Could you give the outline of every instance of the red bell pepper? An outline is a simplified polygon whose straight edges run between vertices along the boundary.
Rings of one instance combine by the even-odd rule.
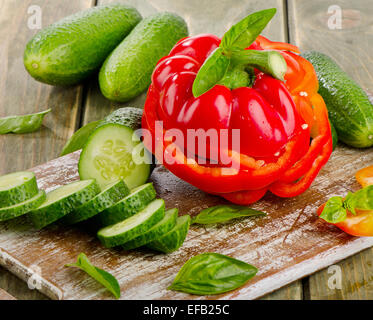
[[[285,43],[273,42],[261,36],[249,47],[245,49],[249,56],[251,50],[264,53],[266,49],[276,50],[283,56],[288,66],[284,82],[264,73],[255,67],[249,70],[239,69],[238,73],[248,72],[252,81],[244,86],[230,87],[222,81],[200,96],[194,97],[192,88],[197,74],[206,60],[220,45],[220,39],[209,33],[183,39],[177,43],[168,56],[161,59],[154,70],[144,109],[142,124],[143,128],[149,130],[150,135],[144,135],[144,145],[154,153],[157,159],[176,176],[207,192],[219,195],[234,203],[247,204],[257,201],[269,190],[276,195],[283,197],[295,196],[305,191],[311,184],[324,164],[329,160],[332,149],[332,140],[326,107],[321,97],[317,93],[318,83],[312,65],[298,55],[287,51],[299,52],[296,47]],[[218,132],[228,132],[229,137],[233,137],[235,129],[240,129],[239,149],[233,142],[224,145],[220,135],[218,151],[208,145],[204,153],[200,153],[199,144],[191,144],[187,138],[189,130],[207,130],[213,129]],[[175,139],[172,131],[175,127],[183,133],[183,139]],[[229,157],[230,163],[222,162],[222,157]],[[310,131],[313,139],[310,144]]]

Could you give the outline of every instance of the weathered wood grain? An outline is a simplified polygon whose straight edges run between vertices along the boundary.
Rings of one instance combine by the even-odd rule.
[[[40,131],[31,134],[15,135],[0,135],[0,174],[22,170],[40,164],[57,157],[67,139],[78,126],[82,94],[82,87],[56,88],[39,83],[29,76],[23,65],[23,53],[26,43],[39,30],[29,29],[28,20],[34,12],[27,13],[31,5],[41,8],[42,28],[70,14],[92,6],[94,0],[77,0],[68,2],[61,0],[13,0],[11,1],[0,1],[0,108],[0,116],[30,113],[52,108],[52,112],[47,115]],[[7,275],[1,270],[0,280]],[[14,286],[22,290],[23,286]]]
[[[0,300],[16,300],[15,298],[2,289],[0,289]]]
[[[299,1],[289,0],[289,19],[290,41],[298,46],[303,50],[316,50],[327,54],[337,61],[340,66],[350,75],[366,90],[371,93],[373,92],[373,68],[372,59],[373,35],[370,31],[373,21],[373,6],[370,0],[349,1],[345,0],[335,0]],[[373,255],[372,248],[365,251],[338,264],[342,272],[342,288],[330,289],[327,282],[333,275],[333,270],[324,270],[310,277],[308,285],[309,291],[304,295],[311,299],[372,299],[373,291],[373,269],[372,265]],[[328,12],[328,7],[338,5],[342,10],[342,29],[329,29],[328,20],[331,16]],[[372,160],[368,161],[360,160],[361,166],[372,164]]]
[[[354,254],[373,245],[373,238],[361,238],[351,237],[338,229],[319,220],[316,214],[317,207],[331,196],[359,188],[352,174],[367,162],[373,161],[373,153],[368,150],[354,150],[339,146],[333,154],[331,159],[308,191],[296,198],[282,199],[269,195],[252,207],[269,213],[266,217],[242,220],[223,225],[206,227],[192,226],[184,246],[176,252],[168,255],[158,254],[144,249],[128,252],[115,249],[111,250],[103,248],[94,236],[92,229],[82,225],[73,227],[53,226],[41,231],[33,230],[23,218],[0,224],[0,264],[26,280],[36,272],[40,277],[40,290],[51,298],[58,299],[111,299],[110,294],[79,270],[64,268],[65,264],[74,261],[80,252],[85,252],[94,264],[112,273],[119,281],[122,292],[122,299],[254,299]],[[166,290],[180,268],[191,256],[208,251],[223,253],[253,264],[259,268],[259,274],[246,285],[232,292],[216,296],[200,297]],[[195,215],[203,208],[225,202],[218,197],[207,195],[177,178],[162,166],[158,166],[153,173],[151,179],[156,187],[158,196],[164,198],[168,207],[178,207],[181,214]],[[76,165],[79,155],[75,153],[32,169],[37,175],[40,187],[49,191],[59,185],[78,179]]]

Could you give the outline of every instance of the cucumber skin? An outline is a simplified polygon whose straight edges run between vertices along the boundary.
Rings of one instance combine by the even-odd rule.
[[[31,198],[38,194],[38,188],[36,179],[34,174],[32,178],[21,185],[8,190],[0,191],[0,208],[10,206],[26,201]],[[26,172],[29,173],[31,172]]]
[[[152,201],[156,198],[156,192],[152,184],[149,182],[150,187],[143,190],[140,193],[132,195],[132,197],[130,193],[128,196],[109,208],[100,213],[98,217],[100,220],[102,226],[107,226],[115,224],[128,218],[132,216],[143,209]]]
[[[133,7],[117,4],[111,5],[94,7],[77,13],[67,17],[58,22],[47,27],[35,35],[27,44],[24,55],[24,65],[32,77],[39,81],[49,84],[66,86],[78,83],[90,75],[101,66],[103,62],[110,53],[136,25],[141,19],[139,12]],[[40,66],[36,70],[32,65],[36,63]]]
[[[163,236],[171,230],[176,224],[178,213],[178,209],[171,209],[166,211],[164,219],[154,226],[147,232],[131,240],[123,245],[121,249],[128,250],[135,249],[153,241]]]
[[[124,197],[129,194],[130,191],[122,179],[121,181],[115,184],[105,192],[99,194],[90,200],[74,210],[70,213],[63,217],[61,222],[69,224],[74,224],[88,219],[94,216],[113,205],[119,201]]]
[[[27,213],[41,205],[46,199],[46,194],[42,189],[37,195],[32,198],[25,201],[26,202],[25,204],[21,203],[12,208],[7,207],[3,208],[0,209],[0,222],[5,221],[13,219],[23,215]],[[32,200],[33,198],[33,201],[29,201]]]
[[[186,23],[180,16],[167,12],[163,12],[150,16],[141,21],[113,52],[108,57],[100,70],[99,77],[99,82],[101,91],[105,97],[113,101],[121,102],[125,102],[137,96],[148,88],[151,82],[151,75],[158,61],[164,56],[168,54],[177,41],[188,35],[188,29]]]
[[[101,242],[105,247],[109,248],[122,245],[129,241],[146,232],[164,218],[165,212],[165,207],[163,199],[163,205],[159,208],[145,221],[139,225],[132,229],[124,233],[113,236],[109,238],[101,235],[101,231],[107,228],[110,228],[111,226],[102,229],[98,231],[97,236]]]
[[[302,56],[311,62],[315,69],[319,82],[319,92],[323,98],[327,106],[330,118],[338,134],[339,140],[350,146],[360,148],[364,148],[373,146],[373,107],[368,97],[361,87],[340,68],[331,58],[324,54],[313,51],[302,53]]]
[[[332,141],[333,151],[334,151],[338,144],[338,135],[334,126],[331,121],[330,124],[332,137]]]
[[[164,236],[154,241],[147,244],[146,247],[158,251],[165,253],[170,253],[175,251],[179,249],[183,244],[185,240],[190,227],[191,219],[189,215],[184,215],[179,217],[176,226]]]
[[[41,229],[63,217],[79,206],[88,201],[98,194],[100,191],[99,187],[96,182],[92,179],[92,183],[83,189],[47,206],[41,208],[37,208],[29,213],[28,215],[35,228]]]
[[[111,113],[102,120],[98,126],[98,127],[103,126],[109,123],[114,124],[120,124],[130,128],[135,131],[141,128],[141,123],[143,114],[143,110],[139,108],[131,107],[124,107],[116,110]]]

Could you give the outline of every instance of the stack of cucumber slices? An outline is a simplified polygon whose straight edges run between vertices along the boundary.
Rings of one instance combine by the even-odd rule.
[[[123,180],[118,180],[107,185],[101,190],[95,179],[82,180],[59,187],[46,194],[43,190],[39,190],[34,173],[25,171],[5,175],[0,177],[0,221],[10,220],[26,214],[36,228],[41,229],[57,221],[67,224],[75,224],[89,219],[102,227],[96,235],[105,247],[119,247],[128,250],[144,246],[165,253],[170,253],[180,248],[184,241],[188,232],[190,224],[190,219],[189,215],[178,217],[178,209],[165,210],[164,200],[156,198],[156,192],[151,182],[135,188],[131,191]]]
[[[0,177],[0,221],[5,221],[16,218],[25,214],[37,207],[45,201],[46,195],[44,191],[39,191],[34,173],[25,171],[26,172],[18,172],[5,175]]]

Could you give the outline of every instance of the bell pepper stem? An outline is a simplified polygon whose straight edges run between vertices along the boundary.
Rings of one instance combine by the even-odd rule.
[[[275,51],[249,50],[244,50],[240,51],[236,51],[231,53],[231,57],[232,61],[236,64],[242,64],[250,66],[260,70],[261,71],[272,76],[277,79],[284,81],[284,76],[287,69],[287,65],[285,60],[279,52]]]

